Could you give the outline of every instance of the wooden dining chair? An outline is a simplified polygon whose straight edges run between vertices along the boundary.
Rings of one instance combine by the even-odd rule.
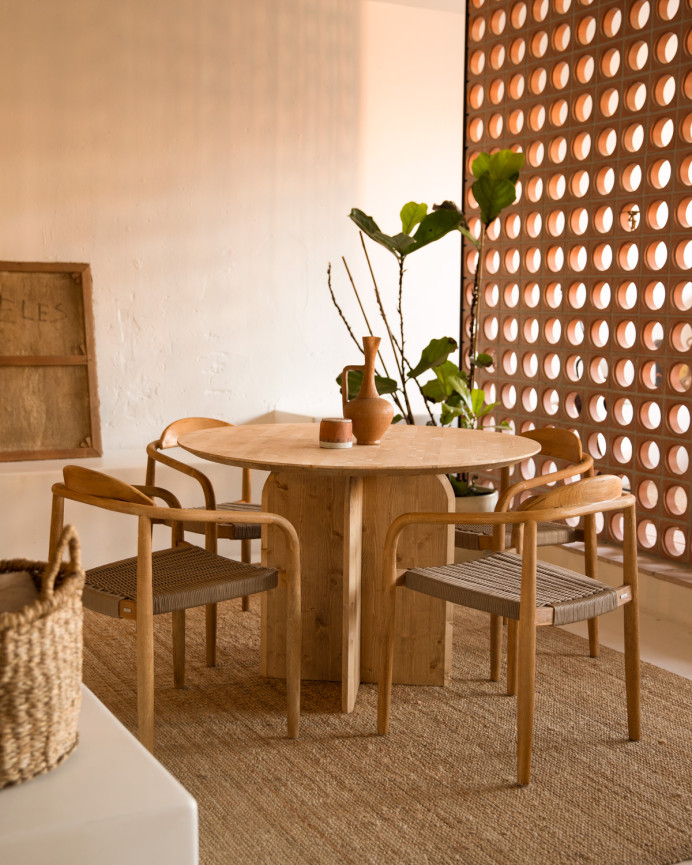
[[[513,624],[511,640],[516,637],[518,654],[512,653],[508,678],[517,682],[517,776],[520,786],[530,782],[533,729],[536,626],[566,624],[598,616],[624,604],[626,697],[629,739],[640,739],[640,692],[635,497],[624,493],[618,477],[606,475],[582,480],[527,500],[517,510],[480,514],[422,513],[401,515],[390,526],[384,544],[383,579],[385,612],[380,642],[378,733],[387,734],[390,720],[396,590],[399,586],[506,618]],[[568,569],[537,561],[537,529],[538,523],[619,510],[624,512],[623,585],[614,588]],[[482,558],[461,564],[396,571],[397,544],[402,530],[410,524],[456,524],[461,518],[476,526],[486,520],[504,532],[506,526],[512,527],[512,544],[518,551],[497,550]]]
[[[176,497],[165,489],[148,486],[132,486],[108,475],[78,466],[66,466],[63,471],[64,483],[54,484],[50,542],[51,554],[56,547],[64,525],[64,503],[66,499],[138,518],[137,554],[125,560],[109,563],[87,570],[83,601],[84,607],[112,617],[134,619],[136,623],[138,724],[140,741],[153,751],[154,672],[153,615],[172,613],[174,684],[178,689],[185,684],[185,610],[274,589],[280,583],[277,569],[235,561],[184,541],[182,527],[187,524],[223,526],[229,518],[228,512],[203,509],[182,509]],[[287,588],[286,637],[288,716],[288,737],[298,737],[300,716],[301,632],[300,570],[299,542],[294,527],[282,516],[260,512],[243,512],[231,516],[237,523],[253,526],[272,525],[285,537],[288,564],[282,579]],[[171,525],[171,548],[152,552],[152,525],[164,522]],[[165,500],[167,506],[156,506],[154,498]]]
[[[204,500],[203,509],[258,513],[261,509],[259,504],[252,503],[251,470],[242,468],[241,500],[218,503],[214,487],[207,475],[197,468],[164,452],[178,446],[179,438],[188,432],[219,427],[233,427],[231,423],[217,419],[202,417],[186,417],[174,421],[165,428],[158,439],[147,444],[147,461],[145,483],[150,486],[156,485],[156,465],[160,464],[191,477],[200,485]],[[241,562],[251,563],[251,541],[261,538],[261,526],[229,519],[225,524],[190,521],[183,527],[186,532],[206,534],[206,549],[217,553],[217,539],[241,541]],[[207,666],[214,666],[217,622],[217,605],[208,605],[206,612],[206,634]],[[241,599],[242,610],[248,611],[250,599],[246,596]]]
[[[562,483],[594,476],[594,461],[590,455],[583,452],[579,436],[567,429],[549,427],[520,433],[522,437],[538,442],[541,447],[540,456],[556,461],[556,469],[509,485],[509,468],[503,469],[501,491],[495,510],[499,512],[507,511],[520,496],[530,490],[558,483]],[[509,547],[512,527],[508,525],[474,524],[468,521],[455,525],[455,548],[471,551],[484,551]],[[571,526],[565,522],[545,521],[537,525],[537,546],[558,545],[586,540],[583,526]],[[502,657],[502,618],[491,615],[490,626],[490,654],[491,680],[499,681]],[[594,577],[597,571],[595,533],[588,532],[593,542],[585,546],[585,574]],[[598,618],[588,621],[589,649],[591,657],[598,657],[599,651]],[[594,517],[589,515],[583,518],[584,525]]]

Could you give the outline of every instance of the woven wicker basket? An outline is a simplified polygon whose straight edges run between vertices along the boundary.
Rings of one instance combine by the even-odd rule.
[[[68,525],[64,530],[54,557],[50,563],[21,560],[0,561],[0,572],[28,571],[40,596],[16,612],[0,612],[0,788],[27,780],[56,767],[67,758],[77,745],[78,736],[77,726],[81,702],[82,654],[82,594],[85,575],[81,567],[79,543],[75,529]],[[61,562],[68,543],[70,555],[69,563]]]

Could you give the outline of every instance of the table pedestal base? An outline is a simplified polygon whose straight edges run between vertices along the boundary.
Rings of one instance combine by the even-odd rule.
[[[384,539],[388,526],[398,514],[413,511],[454,511],[454,496],[446,476],[397,476],[341,477],[294,471],[270,474],[263,491],[263,509],[283,515],[294,524],[301,542],[302,596],[302,678],[307,679],[342,681],[342,708],[349,713],[353,709],[360,681],[377,682],[379,623],[381,619],[381,570]],[[451,604],[402,589],[397,605],[394,677],[395,683],[442,686],[448,682],[451,666]],[[402,534],[398,549],[399,567],[441,565],[453,560],[453,527],[440,526],[410,526]],[[262,597],[261,673],[268,676],[285,677],[285,629],[284,596],[281,588]],[[284,557],[283,538],[270,526],[263,536],[263,562],[281,569]]]

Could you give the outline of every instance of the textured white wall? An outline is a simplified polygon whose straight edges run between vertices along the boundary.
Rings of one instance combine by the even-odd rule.
[[[357,231],[346,215],[354,205],[373,214],[388,232],[398,231],[398,211],[405,201],[458,197],[461,181],[463,14],[434,9],[367,0],[0,0],[0,259],[18,261],[74,261],[90,263],[93,271],[97,357],[104,458],[84,462],[134,482],[143,480],[145,446],[174,417],[201,413],[243,423],[277,410],[319,416],[341,413],[336,373],[359,358],[330,301],[326,283],[327,262],[335,263],[335,287],[355,319],[339,256],[346,255],[365,289]],[[46,555],[51,483],[60,478],[61,462],[0,463],[0,557]],[[418,351],[434,335],[457,334],[459,242],[451,238],[411,259],[407,297],[411,344]],[[396,271],[393,257],[373,256],[382,288],[392,300]],[[90,528],[79,515],[85,542]]]
[[[327,296],[326,263],[353,249],[355,230],[346,216],[352,206],[367,208],[389,225],[404,200],[458,194],[460,182],[462,15],[361,0],[71,0],[1,0],[0,17],[0,259],[90,262],[93,273],[101,418],[105,451],[141,446],[175,416],[205,413],[243,422],[280,408],[318,416],[339,409],[333,376],[356,357]],[[447,274],[446,314],[455,322],[458,243]]]

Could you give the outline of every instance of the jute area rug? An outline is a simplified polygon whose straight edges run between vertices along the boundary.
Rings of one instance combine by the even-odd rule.
[[[461,863],[465,865],[593,863],[600,865],[666,865],[692,857],[692,682],[643,664],[643,742],[629,743],[626,730],[622,655],[604,648],[599,660],[589,659],[585,640],[553,628],[539,628],[536,714],[532,785],[522,789],[515,785],[515,699],[504,696],[502,684],[487,681],[487,617],[470,611],[456,609],[453,681],[447,689],[394,686],[391,732],[387,738],[376,735],[376,685],[362,686],[354,714],[341,715],[339,684],[307,682],[302,689],[302,733],[298,741],[285,739],[284,682],[259,677],[259,619],[257,602],[244,614],[235,601],[220,606],[218,668],[204,667],[202,611],[188,613],[188,682],[184,690],[173,689],[169,616],[158,617],[156,628],[156,756],[199,802],[201,865],[236,863],[388,863]],[[136,727],[134,630],[131,624],[85,612],[85,683],[132,732]]]

